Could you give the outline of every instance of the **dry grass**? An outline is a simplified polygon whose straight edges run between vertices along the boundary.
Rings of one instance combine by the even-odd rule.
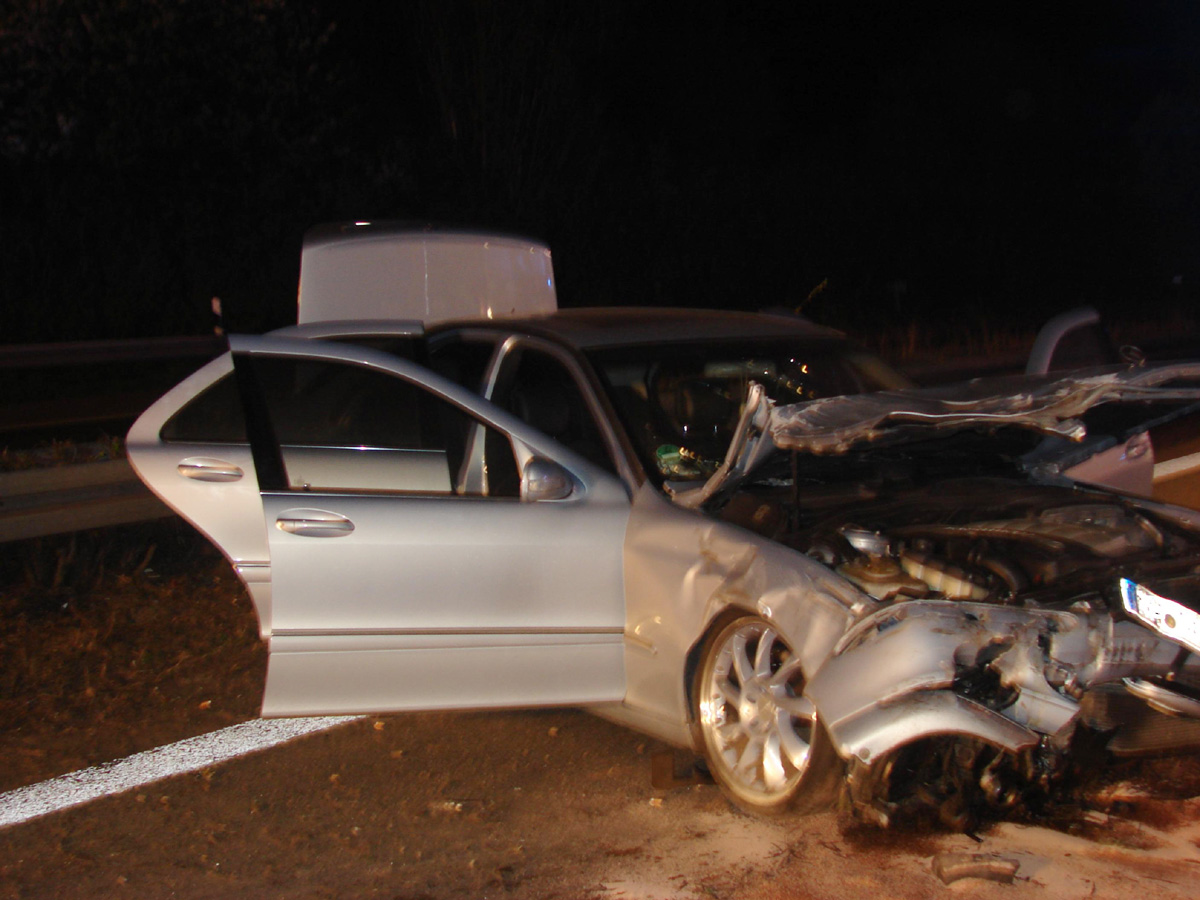
[[[65,440],[50,440],[29,448],[15,448],[5,447],[0,450],[0,471],[17,471],[111,460],[125,457],[124,438],[106,436],[94,441],[80,442]]]

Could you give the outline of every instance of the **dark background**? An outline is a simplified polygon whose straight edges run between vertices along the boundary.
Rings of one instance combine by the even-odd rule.
[[[882,3],[410,0],[350,3],[295,0],[0,0],[0,343],[205,332],[212,328],[209,300],[221,296],[230,329],[254,332],[293,320],[301,235],[314,223],[343,219],[388,218],[503,229],[540,237],[553,246],[562,305],[658,304],[740,308],[789,307],[853,332],[1031,329],[1053,312],[1090,302],[1114,322],[1191,315],[1200,264],[1200,4],[1144,2],[956,4]]]

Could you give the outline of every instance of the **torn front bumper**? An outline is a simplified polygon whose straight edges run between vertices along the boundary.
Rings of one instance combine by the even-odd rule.
[[[1014,753],[1046,742],[1060,750],[1066,747],[1081,717],[1081,701],[1091,688],[1131,680],[1182,676],[1193,684],[1200,680],[1200,660],[1183,653],[1180,645],[1132,621],[1116,621],[1109,613],[1046,611],[950,601],[910,601],[881,610],[856,625],[840,642],[834,653],[808,683],[807,690],[839,756],[867,767],[908,743],[936,736],[966,736]]]

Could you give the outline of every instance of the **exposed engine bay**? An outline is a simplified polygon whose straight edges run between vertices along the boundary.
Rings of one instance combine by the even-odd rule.
[[[948,501],[974,515],[934,516],[902,515],[900,524],[866,504],[854,510],[856,521],[826,521],[788,535],[785,540],[822,562],[880,602],[933,598],[1064,609],[1086,604],[1103,610],[1117,600],[1113,564],[1148,578],[1192,570],[1200,560],[1193,544],[1141,514],[1115,503],[1086,501],[1040,508],[1035,501],[1048,499],[1027,487],[1007,485],[1009,500],[1002,511],[988,507],[982,500],[1005,485],[942,484],[951,493],[937,502],[940,507]],[[1012,496],[1034,494],[1014,503]]]
[[[879,602],[932,598],[1062,608],[1073,604],[1099,602],[1099,608],[1111,608],[1117,597],[1113,568],[1159,576],[1200,567],[1200,536],[1108,492],[1089,490],[1086,486],[1032,483],[1020,470],[1020,459],[1033,441],[1025,434],[979,437],[970,435],[896,447],[870,447],[830,458],[781,454],[722,501],[721,517],[787,545],[825,564]]]

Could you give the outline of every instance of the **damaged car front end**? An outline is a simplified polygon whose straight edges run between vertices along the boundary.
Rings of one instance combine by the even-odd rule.
[[[1200,748],[1200,520],[1194,512],[1068,482],[1046,459],[1045,436],[1081,438],[1087,412],[1103,402],[1186,403],[1196,400],[1199,366],[1134,369],[1054,380],[967,384],[950,390],[910,391],[833,398],[779,407],[752,393],[724,465],[702,488],[678,491],[675,499],[762,534],[823,564],[870,599],[802,689],[813,723],[846,769],[845,797],[859,817],[882,825],[919,807],[933,808],[945,823],[962,826],[983,806],[1004,812],[1037,802],[1066,771],[1074,749],[1086,740],[1120,756]],[[717,762],[718,781],[731,778]]]

